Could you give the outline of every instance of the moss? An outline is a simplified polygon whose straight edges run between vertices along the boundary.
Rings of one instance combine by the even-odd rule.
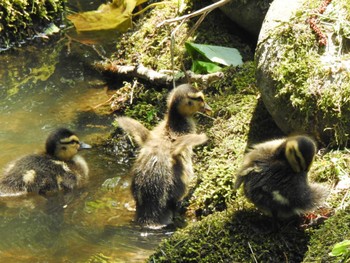
[[[138,120],[142,122],[147,128],[151,128],[156,125],[159,121],[163,119],[164,114],[166,110],[166,98],[169,90],[165,89],[159,90],[148,86],[143,83],[134,81],[133,83],[124,80],[124,86],[118,89],[112,97],[110,102],[110,106],[113,111]]]
[[[0,48],[7,49],[13,42],[20,43],[28,38],[31,38],[37,34],[37,32],[42,32],[44,27],[55,20],[60,19],[64,8],[64,4],[65,0],[51,0],[47,1],[29,0],[5,0],[0,2]]]
[[[348,262],[344,258],[340,257],[335,257],[328,255],[332,250],[333,246],[337,243],[349,238],[350,234],[350,205],[348,208],[344,210],[340,211],[327,221],[320,229],[316,230],[312,237],[310,241],[309,247],[303,262]]]
[[[277,233],[264,233],[253,227],[258,219],[261,223],[270,224],[269,219],[263,216],[251,209],[235,212],[231,208],[229,210],[211,215],[199,222],[192,224],[188,227],[175,233],[172,237],[162,242],[157,252],[149,258],[148,262],[255,262],[286,262],[301,262],[304,254],[307,248],[308,234],[302,231],[292,227],[287,227]]]
[[[146,14],[142,19],[136,21],[136,26],[119,38],[117,49],[118,53],[112,58],[120,64],[127,64],[129,65],[142,64],[147,67],[157,70],[166,69],[170,69],[169,65],[171,60],[170,51],[171,42],[170,38],[170,34],[174,27],[167,25],[159,27],[155,26],[168,18],[172,18],[176,14],[180,15],[186,10],[179,10],[179,2],[174,0],[173,0],[164,5],[159,5]],[[180,68],[181,64],[177,58],[184,52],[184,45],[175,45],[174,55],[175,59],[175,67]],[[178,31],[176,35],[176,40],[182,39],[186,34],[188,30],[186,22]]]

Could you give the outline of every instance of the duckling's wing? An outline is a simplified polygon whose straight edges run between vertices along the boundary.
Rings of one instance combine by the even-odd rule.
[[[237,174],[236,180],[234,185],[234,189],[238,189],[241,185],[243,183],[244,179],[242,176],[238,175]]]
[[[144,144],[148,137],[149,137],[150,131],[139,122],[129,117],[119,117],[116,119],[119,125],[123,130],[132,135],[138,145],[141,146]]]
[[[208,139],[206,135],[204,134],[189,134],[178,137],[174,142],[173,141],[171,153],[173,156],[176,155],[180,154],[186,148],[190,146],[192,147],[205,143]]]

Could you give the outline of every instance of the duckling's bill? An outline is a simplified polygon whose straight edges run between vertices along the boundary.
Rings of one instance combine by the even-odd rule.
[[[205,101],[204,104],[202,112],[208,115],[211,115],[212,113],[212,109]]]
[[[92,147],[92,146],[86,143],[82,142],[80,142],[79,145],[79,150],[87,149],[91,149]]]

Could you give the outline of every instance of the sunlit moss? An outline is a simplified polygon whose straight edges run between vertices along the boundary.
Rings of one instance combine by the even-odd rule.
[[[333,246],[337,243],[349,238],[350,234],[350,205],[347,209],[340,211],[326,222],[320,229],[316,230],[311,239],[309,247],[303,262],[307,263],[308,262],[349,262],[341,257],[336,257],[328,255],[332,250]]]
[[[162,242],[157,252],[148,259],[148,262],[236,262],[285,262],[286,257],[291,262],[301,262],[304,254],[307,248],[308,234],[300,230],[290,227],[285,228],[281,232],[272,234],[264,234],[258,230],[260,226],[263,232],[263,224],[270,225],[269,219],[261,215],[251,208],[246,203],[245,210],[236,211],[229,209],[223,212],[219,212],[209,216],[199,222],[192,224],[186,228],[178,231],[170,238]],[[261,225],[256,225],[259,219]]]

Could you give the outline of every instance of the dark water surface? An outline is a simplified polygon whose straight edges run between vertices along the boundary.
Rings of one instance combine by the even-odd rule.
[[[86,187],[68,195],[56,194],[45,198],[40,196],[0,197],[0,262],[142,262],[150,255],[161,239],[169,234],[164,231],[147,231],[133,224],[134,204],[130,193],[129,162],[100,147],[96,147],[82,153],[90,166],[90,182]],[[68,50],[66,39],[52,44],[40,45],[29,45],[18,50],[0,53],[0,169],[2,170],[8,162],[22,155],[43,150],[44,142],[49,132],[56,127],[63,126],[76,131],[82,141],[90,143],[92,139],[109,133],[112,129],[111,123],[113,119],[112,115],[100,116],[91,108],[108,100],[110,95],[105,86],[104,79],[90,68],[89,64],[94,58],[88,57],[93,53],[93,49],[77,43],[73,44],[77,51]],[[77,9],[81,8],[79,1],[70,1]]]

